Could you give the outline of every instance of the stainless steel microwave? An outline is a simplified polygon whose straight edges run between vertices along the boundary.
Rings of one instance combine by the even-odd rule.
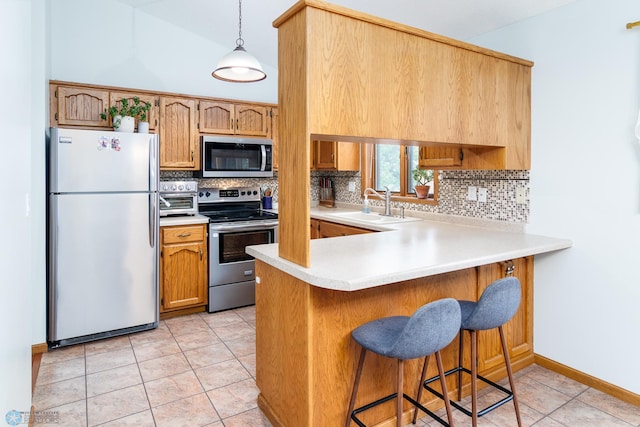
[[[206,178],[245,177],[273,177],[272,161],[273,153],[272,140],[260,138],[248,138],[207,135],[201,137],[201,156],[202,162],[199,176]]]

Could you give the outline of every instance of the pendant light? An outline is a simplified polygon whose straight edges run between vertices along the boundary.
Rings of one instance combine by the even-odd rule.
[[[231,82],[255,82],[265,79],[266,75],[263,71],[261,66],[257,59],[246,51],[243,46],[244,42],[241,29],[242,19],[242,0],[239,0],[239,35],[236,41],[236,48],[221,59],[218,64],[216,70],[212,72],[212,76],[220,80]]]

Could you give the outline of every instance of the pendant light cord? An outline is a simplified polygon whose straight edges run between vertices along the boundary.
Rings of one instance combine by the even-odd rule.
[[[242,31],[241,27],[242,23],[242,0],[239,0],[239,26],[238,24],[239,30],[239,36],[237,40],[236,41],[236,45],[242,47],[244,43],[244,41],[242,38]]]

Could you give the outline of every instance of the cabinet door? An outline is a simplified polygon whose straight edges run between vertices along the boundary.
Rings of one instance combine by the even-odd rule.
[[[199,169],[199,157],[198,142],[199,134],[196,124],[196,101],[192,99],[172,97],[161,97],[160,102],[160,169],[188,169],[195,170]]]
[[[320,220],[314,219],[312,218],[310,221],[310,239],[315,239],[320,238],[319,232],[320,224]]]
[[[268,110],[265,106],[247,105],[235,105],[235,134],[241,135],[267,137],[268,133]]]
[[[56,91],[57,101],[57,125],[62,126],[103,127],[109,127],[109,121],[101,119],[100,114],[107,111],[109,104],[109,91],[98,89],[58,86]]]
[[[370,230],[364,229],[326,221],[320,221],[318,234],[319,238],[324,238],[344,236],[368,233],[373,232]]]
[[[279,130],[278,123],[278,109],[274,107],[270,111],[271,125],[269,135],[270,139],[273,141],[272,152],[272,167],[274,171],[278,171],[278,134]]]
[[[161,301],[161,312],[182,308],[205,305],[207,301],[208,284],[207,279],[207,260],[206,225],[193,225],[191,226],[161,227],[161,234],[162,243],[160,277]]]
[[[206,246],[203,242],[163,245],[162,273],[162,310],[168,310],[206,304],[206,263]]]
[[[462,151],[460,148],[453,146],[424,146],[419,148],[419,165],[424,168],[443,167],[450,167],[461,166],[462,162]]]
[[[119,92],[110,92],[110,106],[114,106],[119,109],[122,99],[127,99],[129,104],[132,105],[134,97],[138,97],[141,104],[148,103],[152,105],[147,115],[147,120],[149,123],[149,131],[155,131],[158,127],[159,122],[158,117],[158,100],[157,96],[141,93]],[[137,129],[137,125],[141,117],[136,117],[136,131]],[[109,117],[110,124],[111,126],[111,118]]]
[[[316,162],[315,166],[317,170],[326,169],[330,169],[334,170],[337,169],[337,142],[333,141],[317,141],[315,146],[316,150]]]
[[[512,319],[503,326],[511,358],[521,357],[533,353],[533,332],[530,327],[533,307],[532,293],[533,257],[513,259],[514,271],[513,275],[519,279],[521,284],[521,302],[518,310]],[[478,349],[478,364],[480,372],[498,367],[504,366],[504,363],[498,329],[479,332],[482,345]],[[478,296],[480,296],[484,289],[496,280],[505,277],[505,270],[509,263],[496,263],[478,267]],[[468,334],[466,338],[468,343]],[[469,348],[467,343],[466,348]]]
[[[235,112],[234,105],[235,104],[209,101],[200,101],[199,112],[200,132],[205,133],[228,134],[233,134],[235,129]]]

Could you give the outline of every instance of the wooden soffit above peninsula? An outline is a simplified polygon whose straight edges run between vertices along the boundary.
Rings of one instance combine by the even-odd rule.
[[[309,165],[311,139],[325,140],[457,147],[464,151],[466,160],[460,167],[464,169],[530,169],[530,96],[531,62],[321,1],[304,0],[295,4],[273,23],[278,28],[279,64],[279,168],[280,256],[303,266],[309,264],[309,228],[310,186]]]

